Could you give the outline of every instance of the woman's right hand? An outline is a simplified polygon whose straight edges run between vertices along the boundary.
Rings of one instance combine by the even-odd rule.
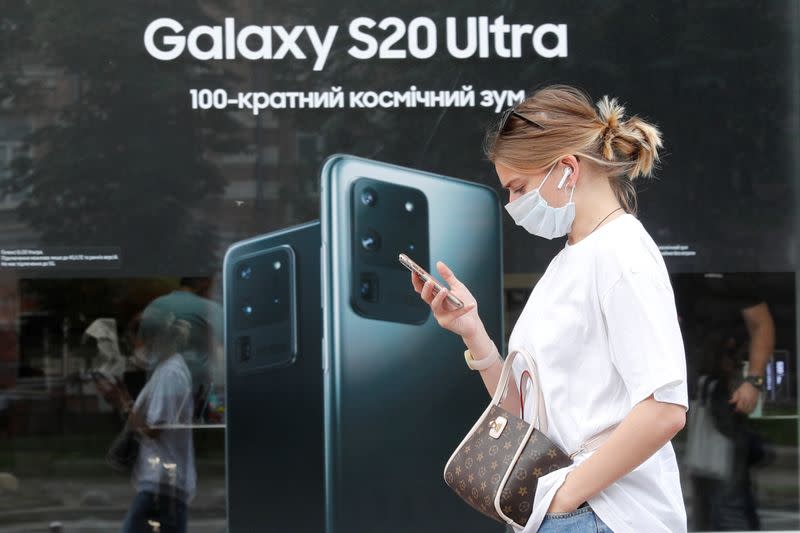
[[[447,265],[439,261],[436,266],[439,273],[449,287],[435,295],[433,291],[433,283],[429,281],[424,283],[416,273],[411,272],[411,280],[415,290],[430,307],[439,325],[444,328],[465,338],[473,337],[480,329],[482,325],[477,310],[477,302],[464,284],[459,281]],[[449,291],[465,304],[461,309],[454,309],[446,300],[446,296]]]

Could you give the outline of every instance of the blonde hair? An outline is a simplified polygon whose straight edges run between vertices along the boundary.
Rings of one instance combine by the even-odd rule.
[[[516,112],[541,126],[536,126],[518,116],[508,115],[508,119],[492,126],[487,133],[484,144],[485,154],[492,163],[500,163],[519,172],[536,171],[551,166],[567,153],[591,161],[607,176],[618,200],[627,213],[636,213],[638,206],[633,180],[641,176],[650,176],[659,159],[658,150],[663,146],[660,132],[657,127],[636,116],[624,119],[625,108],[615,99],[605,96],[593,106],[588,95],[579,89],[566,85],[552,85],[537,90],[514,108]]]

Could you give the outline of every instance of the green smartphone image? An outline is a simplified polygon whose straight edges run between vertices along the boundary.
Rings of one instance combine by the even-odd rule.
[[[398,260],[398,253],[408,254],[423,269],[430,271],[437,260],[443,260],[478,299],[486,329],[502,351],[502,254],[500,206],[494,189],[458,179],[340,153],[327,158],[321,173],[321,199],[324,393],[325,403],[326,533],[342,533],[355,531],[416,532],[440,531],[445,528],[466,532],[501,531],[502,527],[476,514],[455,497],[442,480],[442,469],[453,450],[487,401],[482,382],[463,363],[461,338],[439,327],[426,304],[412,288],[409,271]]]
[[[320,532],[323,528],[323,445],[320,283],[319,268],[320,226],[317,220],[233,243],[226,252],[223,267],[224,330],[227,376],[226,478],[228,530],[233,533],[257,530],[280,532]]]

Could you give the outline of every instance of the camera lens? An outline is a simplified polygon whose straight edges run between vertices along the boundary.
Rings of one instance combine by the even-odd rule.
[[[273,304],[280,304],[281,300],[279,297],[274,297],[272,300]]]
[[[249,335],[238,339],[239,357],[241,361],[246,361],[250,359],[252,354],[251,349],[251,344]]]
[[[367,206],[374,206],[377,201],[377,194],[375,190],[371,188],[365,188],[361,193],[360,197],[363,204]]]
[[[372,285],[370,280],[365,280],[361,281],[360,292],[363,298],[368,298],[372,291]]]
[[[364,236],[362,236],[361,241],[362,246],[365,250],[370,252],[377,251],[380,247],[380,237],[378,233],[372,230],[368,230]]]
[[[365,273],[361,273],[359,287],[359,294],[362,299],[372,302],[377,302],[378,298],[378,277],[373,273]]]
[[[252,267],[249,265],[242,265],[239,270],[239,274],[242,279],[250,279],[252,275]]]
[[[248,316],[251,316],[253,312],[253,307],[250,305],[244,305],[242,308],[243,313]]]

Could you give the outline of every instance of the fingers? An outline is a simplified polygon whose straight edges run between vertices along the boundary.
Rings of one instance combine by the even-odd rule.
[[[441,326],[446,327],[460,317],[477,308],[477,302],[466,303],[461,309],[451,309],[446,302],[449,291],[446,287],[434,294],[434,283],[430,280],[422,283],[420,278],[416,274],[412,273],[412,284],[414,285],[415,291],[419,293],[422,300],[429,304],[434,315]]]
[[[421,279],[416,273],[417,272],[411,272],[411,281],[415,291],[419,294],[422,290],[424,282]]]
[[[438,292],[434,297],[430,303],[432,310],[436,315],[447,312],[448,311],[444,308],[444,304],[446,297],[447,289],[443,289]]]
[[[751,413],[755,409],[757,402],[757,396],[749,395],[745,395],[742,399],[739,404],[740,409],[747,414]]]
[[[476,308],[477,304],[473,301],[472,303],[466,304],[460,309],[453,310],[449,316],[452,321],[468,313]]]
[[[743,412],[742,407],[743,407],[743,403],[738,390],[734,391],[734,392],[729,400],[729,402],[735,411]]]
[[[734,410],[744,414],[749,414],[754,410],[756,403],[749,399],[746,395],[742,394],[737,389],[733,394],[730,400],[729,399],[729,404],[733,404]]]
[[[735,391],[731,396],[728,404],[733,404],[735,410],[745,414],[749,414],[754,411],[758,401],[758,395],[747,394],[746,391],[740,388]]]
[[[446,327],[460,317],[476,308],[476,303],[472,302],[459,309],[450,309],[446,308],[446,298],[449,291],[445,288],[435,296],[431,303],[431,307],[440,325]]]
[[[470,304],[466,305],[460,309],[449,312],[446,314],[437,316],[437,321],[440,326],[449,330],[454,322],[455,323],[459,318],[468,313],[472,311],[476,308],[475,302]]]
[[[460,281],[456,277],[450,268],[442,261],[438,261],[436,265],[438,272],[451,288],[457,285],[460,285]]]
[[[433,283],[429,280],[423,284],[422,289],[420,293],[421,297],[426,303],[431,304],[434,297],[433,290]]]

